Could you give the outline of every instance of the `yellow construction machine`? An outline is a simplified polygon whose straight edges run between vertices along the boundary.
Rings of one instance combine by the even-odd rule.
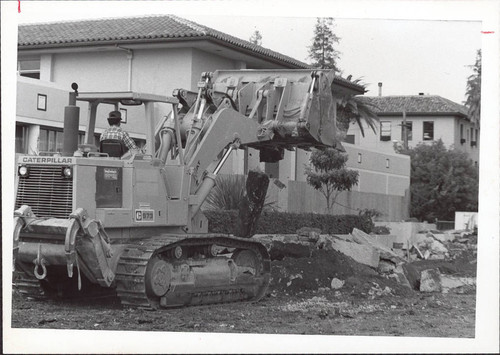
[[[252,148],[260,150],[260,161],[275,162],[283,158],[284,149],[336,147],[335,104],[332,93],[333,72],[320,70],[226,70],[203,74],[197,92],[176,89],[172,97],[132,92],[79,92],[76,83],[69,95],[69,103],[64,110],[64,136],[62,152],[19,156],[17,163],[16,197],[14,217],[14,286],[27,296],[40,298],[68,296],[75,293],[85,295],[85,290],[106,289],[116,293],[124,305],[155,309],[159,308],[225,302],[258,300],[264,296],[270,281],[270,258],[264,246],[252,239],[218,234],[208,234],[208,222],[200,208],[215,183],[215,177],[233,150]],[[146,144],[142,151],[124,153],[123,148],[112,141],[94,145],[97,107],[102,104],[118,109],[130,105],[144,107]],[[78,144],[79,110],[77,101],[87,102],[88,112],[84,144]],[[155,105],[171,105],[171,114],[155,120]]]

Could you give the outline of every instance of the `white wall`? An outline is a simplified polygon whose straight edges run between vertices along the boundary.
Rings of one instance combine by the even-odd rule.
[[[346,164],[347,168],[359,171],[359,181],[358,185],[353,187],[353,191],[405,196],[406,191],[409,187],[410,179],[410,158],[405,155],[376,151],[346,143],[342,143],[348,156]],[[297,172],[296,181],[306,181],[305,168],[309,163],[310,152],[299,149],[296,154],[297,158],[296,170]],[[288,165],[283,169],[283,172],[288,171],[290,166]],[[358,162],[358,155],[361,154],[361,163]],[[280,179],[282,176],[282,170],[280,166]],[[387,158],[389,161],[389,166],[387,169]]]
[[[227,58],[206,52],[196,49],[192,49],[193,52],[192,57],[192,64],[190,70],[192,74],[191,84],[190,86],[193,91],[197,91],[197,84],[200,79],[203,72],[212,72],[218,70],[231,70],[236,68],[239,64],[234,61]]]
[[[71,89],[71,83],[77,82],[81,91],[126,91],[128,83],[128,61],[125,52],[119,51],[103,51],[101,52],[59,53],[53,55],[53,81],[63,88]]]
[[[448,148],[453,146],[467,153],[472,160],[478,161],[479,155],[478,144],[475,148],[470,146],[470,134],[466,143],[460,145],[460,123],[464,124],[464,138],[467,137],[467,129],[471,129],[472,125],[466,120],[451,116],[407,116],[407,121],[411,121],[413,125],[412,130],[412,139],[408,141],[409,147],[414,147],[419,143],[432,141],[423,141],[423,121],[434,121],[434,141],[441,139]],[[394,139],[402,143],[401,125],[403,121],[402,117],[381,116],[380,121],[391,121],[391,141],[380,141],[380,127],[378,123],[376,133],[363,122],[365,137],[362,136],[357,123],[352,123],[349,128],[347,135],[355,135],[355,145],[370,149],[375,149],[383,152],[394,153]]]
[[[134,50],[132,55],[131,86],[132,91],[171,96],[174,89],[180,88],[196,91],[196,87],[202,71],[212,71],[218,69],[232,69],[236,64],[228,59],[191,48],[170,48],[166,49],[146,49]],[[80,91],[129,91],[129,72],[130,56],[126,51],[120,49],[103,51],[49,54],[41,56],[41,80],[33,80],[34,85],[39,86],[56,87],[69,92],[73,82],[78,83]],[[35,117],[53,121],[55,127],[59,127],[62,122],[62,111],[67,102],[66,94],[50,95],[51,111],[60,108],[61,113],[36,111],[36,93],[31,91],[38,89],[24,87],[19,90],[18,103],[18,116]],[[132,136],[139,137],[144,136],[143,122],[133,118],[143,115],[143,107],[126,107],[129,120],[123,126]],[[96,127],[98,131],[107,127],[107,114],[115,108],[109,105],[105,106],[101,105],[98,109]],[[157,120],[171,112],[171,106],[158,104],[155,108],[155,116]],[[87,105],[82,103],[81,123],[86,123]]]

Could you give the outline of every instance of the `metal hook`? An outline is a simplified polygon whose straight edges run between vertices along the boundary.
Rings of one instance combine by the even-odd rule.
[[[34,270],[34,274],[37,279],[42,280],[47,276],[47,270],[45,265],[45,261],[42,257],[41,252],[41,244],[39,244],[38,249],[37,258],[33,261],[35,265]],[[42,271],[42,273],[38,272],[40,267],[41,267]]]
[[[43,258],[40,263],[35,265],[34,270],[34,274],[37,279],[42,280],[46,278],[47,274],[47,270],[45,265],[45,261]],[[42,272],[40,275],[39,270],[40,266],[42,270]]]

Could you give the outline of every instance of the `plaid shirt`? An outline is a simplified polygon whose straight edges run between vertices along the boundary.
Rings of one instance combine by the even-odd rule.
[[[138,150],[138,148],[135,143],[130,137],[127,132],[123,131],[120,126],[110,126],[110,127],[106,129],[103,133],[100,138],[100,141],[107,139],[115,139],[120,140],[130,149],[134,149]]]

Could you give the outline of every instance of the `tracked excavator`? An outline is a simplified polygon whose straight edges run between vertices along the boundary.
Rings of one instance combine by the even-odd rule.
[[[333,72],[321,70],[223,70],[202,74],[197,93],[179,89],[169,96],[130,92],[79,92],[75,83],[69,93],[69,104],[64,109],[63,152],[19,156],[17,163],[16,196],[13,233],[14,285],[24,295],[34,298],[66,297],[74,293],[85,295],[86,290],[109,290],[117,294],[123,305],[151,309],[239,301],[257,301],[264,296],[270,281],[270,258],[264,246],[252,239],[223,234],[209,234],[207,219],[200,208],[215,183],[215,178],[233,150],[253,148],[260,151],[260,161],[275,162],[283,158],[284,149],[336,147],[340,144],[336,141],[335,104],[332,92]],[[94,142],[97,107],[103,103],[117,109],[129,105],[144,106],[146,142],[143,151],[125,152],[119,142],[103,140],[98,148]],[[84,144],[78,144],[79,108],[76,101],[87,102],[88,112]],[[155,120],[155,104],[171,107],[170,115]]]

